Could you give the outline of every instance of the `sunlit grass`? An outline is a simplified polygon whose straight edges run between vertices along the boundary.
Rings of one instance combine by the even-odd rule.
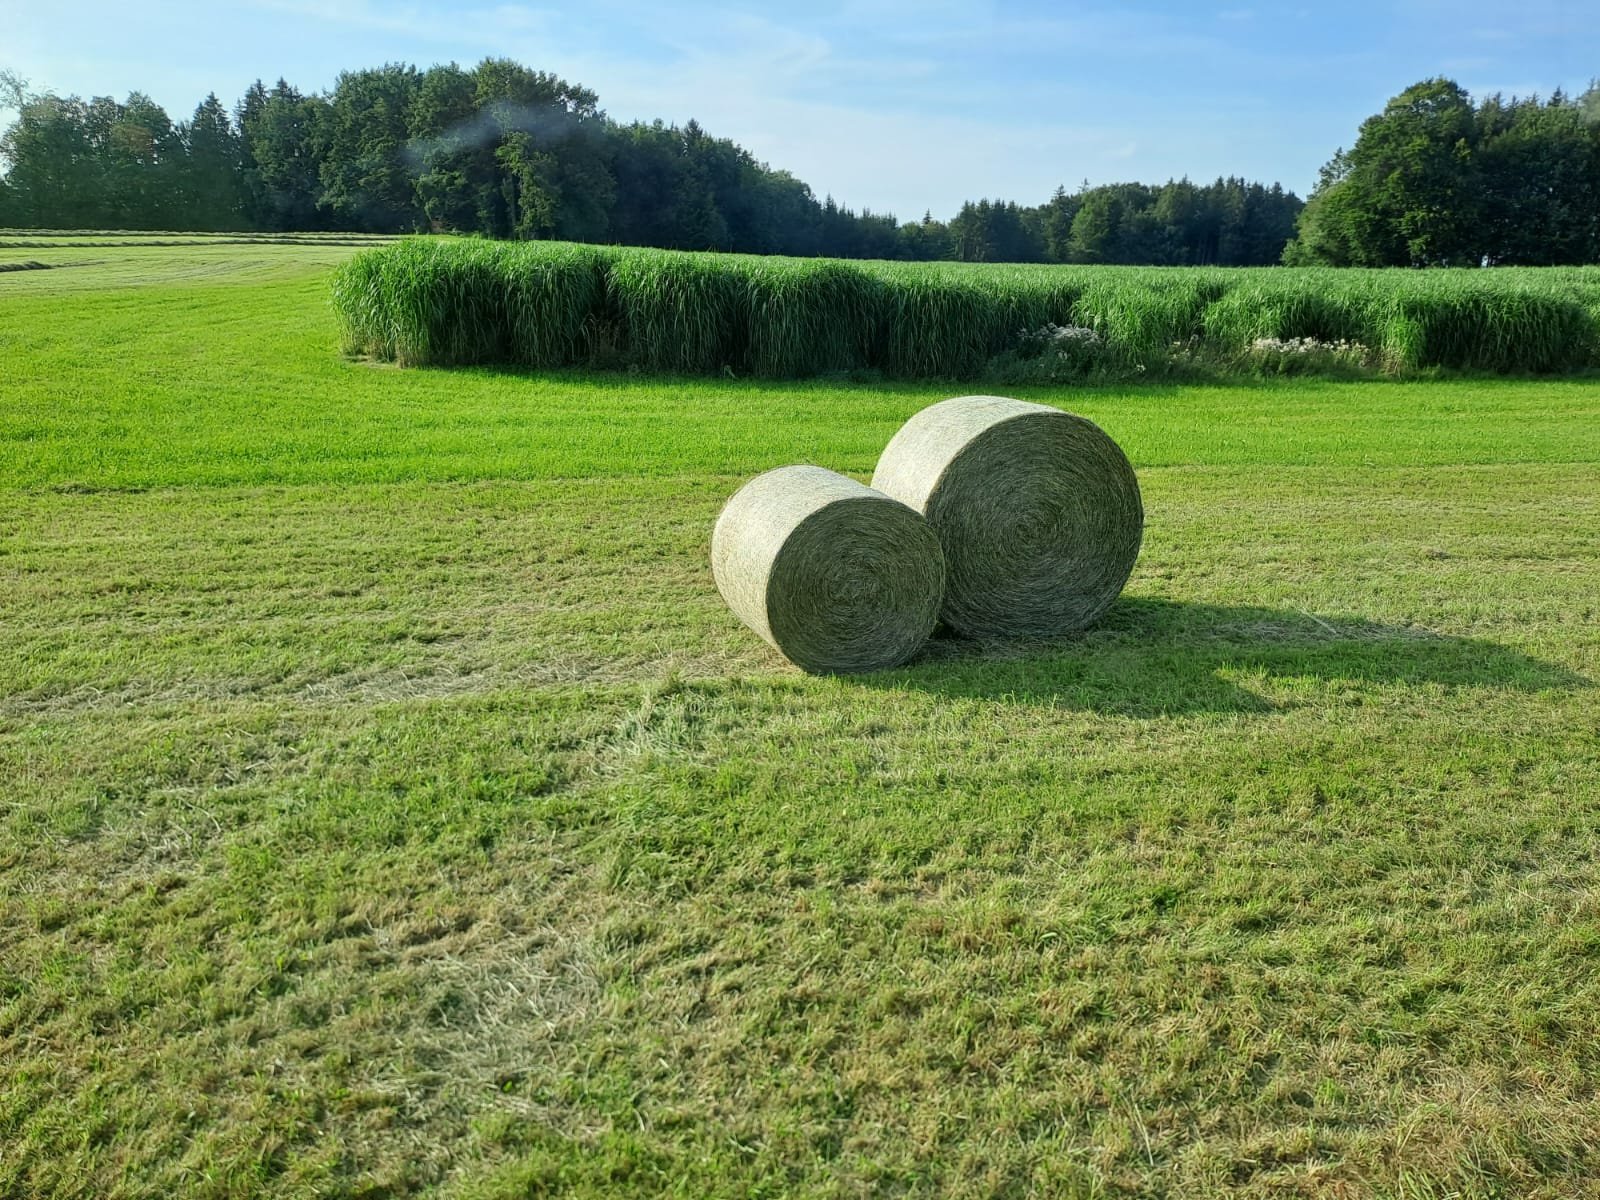
[[[377,367],[340,358],[323,251],[302,247],[181,248],[109,263],[98,287],[0,283],[0,1196],[1225,1195],[1571,1197],[1600,1179],[1600,743],[1594,717],[1600,666],[1600,386],[1577,380],[1107,388],[1029,393],[1095,417],[1138,465],[1149,519],[1145,549],[1124,599],[1082,639],[982,647],[943,637],[908,667],[856,680],[800,677],[726,612],[709,577],[706,541],[719,504],[754,471],[806,459],[864,476],[900,419],[948,391],[935,384],[846,385]]]

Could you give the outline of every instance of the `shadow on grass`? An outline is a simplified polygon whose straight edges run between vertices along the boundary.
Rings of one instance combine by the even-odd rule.
[[[654,393],[665,386],[728,390],[742,396],[762,392],[780,400],[810,393],[828,395],[841,391],[871,391],[876,394],[925,398],[930,402],[957,396],[1001,389],[1006,396],[1060,403],[1066,394],[1154,399],[1207,388],[1227,390],[1256,387],[1266,390],[1304,389],[1307,383],[1349,383],[1345,378],[1248,374],[1227,377],[1211,375],[1082,379],[1055,383],[1007,381],[986,376],[975,378],[910,378],[887,375],[871,368],[796,378],[780,378],[741,374],[701,374],[633,369],[623,366],[597,366],[533,367],[519,364],[490,362],[458,365],[421,365],[407,370],[605,386],[609,391]],[[1388,382],[1387,376],[1360,376],[1362,382]],[[377,366],[393,366],[358,356],[354,360]]]
[[[1594,687],[1587,677],[1485,640],[1439,635],[1425,630],[1262,607],[1194,604],[1155,599],[1123,598],[1087,633],[1070,639],[985,642],[940,633],[911,665],[870,677],[872,686],[923,690],[952,697],[992,699],[1135,716],[1153,716],[1195,712],[1268,712],[1279,706],[1223,677],[1227,672],[1263,673],[1281,680],[1303,680],[1320,688],[1339,681],[1477,687],[1526,692]]]
[[[406,370],[501,377],[602,386],[613,392],[655,392],[665,386],[726,389],[737,394],[766,393],[781,400],[813,392],[824,396],[841,391],[862,391],[935,400],[986,391],[1060,405],[1077,396],[1154,400],[1209,390],[1236,392],[1249,390],[1300,395],[1320,387],[1343,389],[1356,382],[1365,387],[1411,387],[1420,382],[1494,382],[1497,386],[1581,384],[1600,377],[1600,369],[1585,368],[1553,374],[1476,371],[1436,367],[1421,368],[1396,375],[1361,370],[1337,373],[1282,374],[1240,369],[1208,368],[1157,375],[1098,376],[1055,382],[1017,381],[986,375],[945,379],[896,377],[871,368],[795,378],[779,378],[740,374],[702,374],[635,369],[624,365],[534,367],[521,364],[488,362],[471,364],[417,366]],[[357,355],[364,365],[392,367]]]

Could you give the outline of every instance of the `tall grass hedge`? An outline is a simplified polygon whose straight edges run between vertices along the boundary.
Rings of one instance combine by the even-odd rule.
[[[408,365],[630,366],[657,372],[798,377],[866,369],[906,378],[976,379],[1018,348],[1029,330],[1076,326],[1111,370],[1162,372],[1181,362],[1237,369],[1284,342],[1347,345],[1374,369],[1399,374],[1435,368],[1545,374],[1600,366],[1600,267],[1453,271],[1149,268],[836,261],[442,238],[414,238],[364,251],[337,271],[333,294],[348,351]]]

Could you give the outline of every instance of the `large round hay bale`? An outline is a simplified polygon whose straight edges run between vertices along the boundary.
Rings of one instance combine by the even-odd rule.
[[[1091,421],[1050,407],[1003,397],[965,396],[935,404],[912,416],[889,443],[879,461],[871,486],[925,515],[944,549],[947,573],[943,619],[957,631],[975,636],[1058,635],[1078,631],[1096,620],[1116,599],[1129,577],[1142,541],[1143,511],[1138,484],[1129,461],[1115,442]]]
[[[792,466],[769,471],[744,485],[725,506],[714,527],[711,551],[713,573],[722,596],[740,619],[798,666],[810,672],[841,673],[882,669],[904,662],[924,644],[937,622],[944,581],[944,562],[939,541],[922,517],[901,503],[844,476],[815,466]]]

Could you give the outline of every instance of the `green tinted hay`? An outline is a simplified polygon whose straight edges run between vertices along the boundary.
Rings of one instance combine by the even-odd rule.
[[[1059,635],[1077,631],[1094,622],[1119,595],[1130,574],[1142,541],[1143,511],[1137,479],[1118,445],[1092,422],[1050,407],[1003,397],[968,396],[937,403],[912,416],[890,442],[879,459],[872,486],[924,515],[944,550],[947,578],[942,618],[956,630],[973,636]]]
[[[887,668],[905,661],[921,647],[936,626],[943,591],[944,563],[939,541],[922,517],[906,506],[847,477],[813,466],[790,466],[768,472],[747,483],[726,505],[714,527],[711,549],[713,573],[721,594],[740,619],[797,665],[810,672],[860,672]]]

